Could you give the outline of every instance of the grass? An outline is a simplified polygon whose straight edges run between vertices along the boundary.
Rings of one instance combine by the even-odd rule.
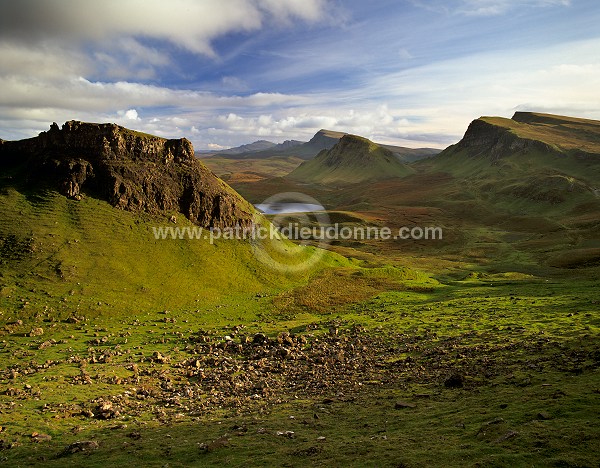
[[[332,210],[331,219],[346,226],[444,226],[444,238],[434,242],[338,241],[313,269],[289,275],[258,262],[250,244],[224,240],[155,240],[152,226],[190,226],[181,215],[152,217],[117,210],[91,197],[73,202],[49,190],[26,191],[5,174],[0,195],[0,462],[3,466],[349,466],[406,467],[429,466],[597,466],[600,460],[597,448],[600,381],[600,292],[598,281],[598,201],[593,192],[596,170],[591,160],[533,152],[506,156],[496,166],[483,158],[441,158],[416,164],[418,172],[408,177],[333,190],[282,179],[233,185],[259,201],[279,191],[308,191]],[[272,260],[284,265],[311,256],[316,250],[284,242],[261,246]],[[72,453],[65,449],[77,441],[89,441],[90,450]],[[108,400],[118,412],[103,420],[101,408]]]
[[[23,336],[36,322],[25,322],[3,338],[2,359],[6,369],[53,361],[57,364],[2,381],[6,392],[0,399],[5,419],[2,439],[16,446],[1,452],[3,462],[12,466],[105,466],[109,463],[125,466],[142,463],[149,466],[215,466],[219,465],[296,466],[309,464],[333,466],[462,466],[466,464],[530,466],[541,461],[546,466],[594,466],[598,461],[594,445],[600,433],[596,417],[600,384],[597,304],[600,298],[595,282],[548,281],[516,274],[490,275],[472,274],[464,280],[417,290],[390,288],[359,300],[347,286],[348,300],[345,304],[331,298],[334,317],[311,307],[282,317],[271,297],[253,299],[264,312],[253,321],[240,315],[235,303],[203,314],[153,314],[115,321],[107,317],[79,323],[43,322],[46,332],[41,338]],[[189,357],[188,338],[201,328],[218,340],[238,325],[246,326],[244,334],[265,331],[272,336],[309,325],[307,335],[325,333],[334,319],[342,338],[359,325],[367,336],[379,336],[382,344],[373,371],[354,382],[324,392],[320,397],[299,392],[295,395],[282,395],[272,403],[206,409],[202,412],[186,411],[187,398],[172,407],[162,399],[139,400],[145,410],[137,411],[135,399],[121,417],[105,421],[83,417],[77,410],[100,397],[131,392],[132,387],[161,388],[160,372],[178,387],[185,379],[176,365]],[[98,450],[59,457],[68,444],[82,440],[97,441]],[[111,349],[123,352],[105,363],[90,363],[92,340],[96,355]],[[465,376],[463,388],[446,388],[443,380],[454,371]],[[82,366],[68,356],[88,359],[85,369],[92,379],[86,386],[76,383]],[[403,281],[407,276],[388,268],[364,271],[367,276],[380,276],[387,272]],[[155,350],[170,357],[170,363],[158,366],[149,359]],[[33,431],[51,435],[53,440],[34,442]],[[136,364],[140,381],[132,386],[130,365]],[[58,344],[39,350],[39,344],[53,337]],[[395,409],[397,400],[408,403],[406,408]],[[276,432],[294,431],[293,439]],[[242,308],[252,308],[252,301],[246,301]],[[228,317],[228,326],[217,317]],[[208,444],[208,452],[198,444]]]
[[[169,220],[170,216],[152,217],[114,209],[107,203],[88,197],[79,202],[67,199],[52,191],[29,193],[9,186],[4,188],[0,210],[0,237],[7,255],[14,249],[13,257],[3,262],[0,292],[0,305],[8,309],[18,310],[21,317],[47,314],[50,308],[56,317],[64,317],[83,309],[88,316],[131,314],[151,310],[193,308],[198,302],[215,303],[226,297],[246,297],[253,294],[278,290],[306,280],[310,271],[287,277],[268,268],[256,259],[249,243],[218,239],[212,244],[206,239],[194,240],[155,239],[152,227],[174,225]],[[322,265],[344,264],[344,259],[328,256]],[[191,226],[183,216],[178,215],[176,227]]]
[[[316,157],[303,163],[288,175],[290,179],[307,183],[334,186],[354,184],[371,180],[377,180],[398,177],[405,177],[413,172],[411,168],[402,162],[389,150],[366,139],[352,135],[345,135],[338,144],[329,150],[320,152]]]
[[[255,182],[273,177],[281,177],[286,175],[293,171],[303,160],[294,156],[286,157],[276,157],[260,159],[244,159],[240,160],[214,156],[209,158],[202,158],[201,161],[218,176],[230,183]]]

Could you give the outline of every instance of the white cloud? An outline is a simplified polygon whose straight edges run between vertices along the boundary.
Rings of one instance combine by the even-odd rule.
[[[140,120],[137,112],[135,109],[128,109],[124,114],[125,118],[129,120]]]
[[[87,56],[72,46],[59,44],[52,42],[47,42],[34,45],[15,41],[0,40],[0,75],[36,77],[41,80],[60,79],[70,75],[85,75],[94,69],[93,65]]]
[[[231,75],[211,78],[222,93],[135,82],[135,78],[148,80],[174,65],[160,46],[162,40],[200,54],[212,54],[211,41],[222,33],[263,28],[268,20],[281,25],[293,18],[316,22],[324,13],[323,1],[239,0],[195,2],[175,0],[176,4],[125,0],[118,18],[109,17],[121,3],[93,2],[83,18],[84,7],[61,18],[54,12],[43,22],[47,1],[23,20],[27,26],[38,25],[41,30],[24,39],[4,16],[0,21],[0,126],[3,130],[2,138],[25,138],[47,129],[50,122],[71,120],[112,121],[143,131],[169,137],[189,137],[199,149],[210,145],[235,146],[265,137],[277,141],[290,138],[308,140],[320,127],[360,134],[380,141],[401,142],[410,146],[444,146],[459,139],[472,119],[484,114],[510,116],[515,109],[534,109],[600,119],[600,63],[598,59],[599,39],[528,50],[492,51],[417,67],[423,53],[418,47],[403,40],[393,45],[391,62],[383,64],[393,70],[410,67],[402,71],[386,72],[374,68],[350,77],[334,91],[293,94],[256,92],[250,95],[250,82],[285,83],[287,79],[339,72],[349,65],[347,49],[358,64],[372,64],[364,57],[372,51],[367,45],[351,49],[356,40],[344,37],[327,48],[316,42],[294,46],[282,69],[269,69],[245,79]],[[513,8],[569,5],[565,0],[460,0],[446,2],[422,1],[429,7],[448,5],[448,12],[455,15],[500,13]],[[108,42],[88,55],[76,46],[83,40]],[[25,16],[21,4],[32,6],[32,0],[22,0],[8,9]],[[236,4],[248,17],[226,14]],[[215,9],[196,22],[196,18],[207,4]],[[401,67],[393,68],[394,62],[402,62]],[[208,17],[213,24],[204,28]],[[88,18],[80,24],[76,20]]]
[[[324,2],[320,0],[171,0],[167,2],[160,0],[126,0],[114,1],[78,0],[76,4],[71,0],[20,0],[3,5],[3,14],[0,20],[0,35],[6,37],[37,39],[57,38],[69,41],[104,41],[113,37],[124,37],[131,38],[143,36],[166,40],[195,53],[213,55],[211,40],[223,34],[234,31],[251,31],[260,28],[267,17],[282,21],[294,17],[309,21],[317,21],[323,14]]]

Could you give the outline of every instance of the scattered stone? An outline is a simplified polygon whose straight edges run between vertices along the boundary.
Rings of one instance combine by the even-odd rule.
[[[42,350],[50,347],[57,343],[54,339],[49,340],[45,341],[38,346],[38,349]]]
[[[294,439],[295,437],[295,432],[291,431],[277,431],[276,434],[276,436],[282,436],[290,439]]]
[[[510,430],[495,440],[494,443],[500,443],[515,437],[519,434],[518,432],[513,430]]]
[[[494,419],[487,422],[482,425],[482,428],[485,428],[493,425],[500,424],[504,423],[505,422],[504,418],[500,417],[498,417]]]
[[[80,452],[87,452],[98,449],[99,445],[96,441],[78,441],[69,445],[63,450],[59,456],[66,456],[74,454]]]
[[[254,335],[253,339],[253,343],[256,344],[261,345],[267,342],[268,342],[268,338],[263,334],[262,333],[258,333]]]
[[[31,435],[32,440],[35,442],[46,442],[51,440],[52,438],[50,435],[36,432],[33,432]]]
[[[97,418],[106,420],[115,418],[120,416],[120,412],[115,408],[113,406],[112,402],[108,401],[103,401],[97,406],[95,413]]]
[[[2,439],[0,439],[0,451],[7,450],[11,449],[15,447],[15,443],[9,442]]]
[[[455,373],[451,375],[444,381],[444,386],[447,388],[461,388],[464,386],[465,380],[464,376],[460,374],[456,373]]]
[[[169,362],[170,358],[167,356],[163,356],[160,352],[156,351],[152,354],[151,360],[154,362],[162,364]]]
[[[320,436],[315,440],[322,442],[326,440],[326,437],[324,436]]]
[[[33,327],[29,334],[30,337],[40,336],[44,334],[44,332],[43,328],[39,327],[35,327],[34,329]]]
[[[552,415],[550,413],[542,411],[537,414],[537,419],[542,420],[548,420],[552,419]]]
[[[305,449],[297,450],[291,454],[297,457],[303,458],[317,455],[317,454],[321,453],[322,449],[319,447],[312,446]]]
[[[132,431],[131,433],[127,434],[127,437],[131,438],[133,440],[140,440],[141,438],[141,433],[138,431]]]
[[[199,443],[199,449],[204,452],[210,452],[221,448],[229,445],[230,439],[225,435],[209,443]]]
[[[395,409],[401,409],[414,408],[417,406],[414,404],[410,403],[401,401],[397,401],[395,404]]]

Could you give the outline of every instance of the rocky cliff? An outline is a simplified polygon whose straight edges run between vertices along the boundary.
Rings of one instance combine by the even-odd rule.
[[[469,126],[462,140],[454,146],[454,149],[459,150],[467,149],[470,156],[477,156],[484,155],[495,160],[507,155],[526,150],[538,150],[546,152],[555,150],[552,146],[537,139],[523,137],[515,131],[518,124],[507,119],[493,118],[487,118],[483,117],[473,121]]]
[[[536,152],[547,154],[573,155],[577,157],[597,160],[600,150],[600,122],[592,120],[548,114],[531,112],[516,112],[511,119],[496,117],[482,117],[473,121],[469,126],[462,140],[444,151],[443,155],[454,154],[458,152],[466,154],[473,157],[484,156],[494,161],[507,156]]]
[[[176,211],[183,213],[190,221],[204,227],[225,227],[238,225],[247,226],[252,222],[253,207],[195,158],[192,144],[186,139],[167,139],[132,131],[114,124],[98,124],[68,121],[60,129],[56,123],[47,131],[34,138],[18,141],[0,141],[0,168],[20,176],[30,184],[48,184],[69,198],[80,199],[85,192],[105,200],[117,208],[154,214]]]

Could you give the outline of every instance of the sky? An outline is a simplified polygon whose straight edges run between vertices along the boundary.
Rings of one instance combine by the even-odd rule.
[[[171,138],[190,138],[196,150],[221,149],[264,139],[278,143],[290,139],[307,141],[321,128],[358,134],[379,142],[405,146],[443,148],[459,140],[472,120],[484,115],[510,117],[517,110],[547,112],[600,120],[600,2],[594,0],[107,0],[0,0],[0,139],[26,139],[68,120],[117,123],[129,128]]]

